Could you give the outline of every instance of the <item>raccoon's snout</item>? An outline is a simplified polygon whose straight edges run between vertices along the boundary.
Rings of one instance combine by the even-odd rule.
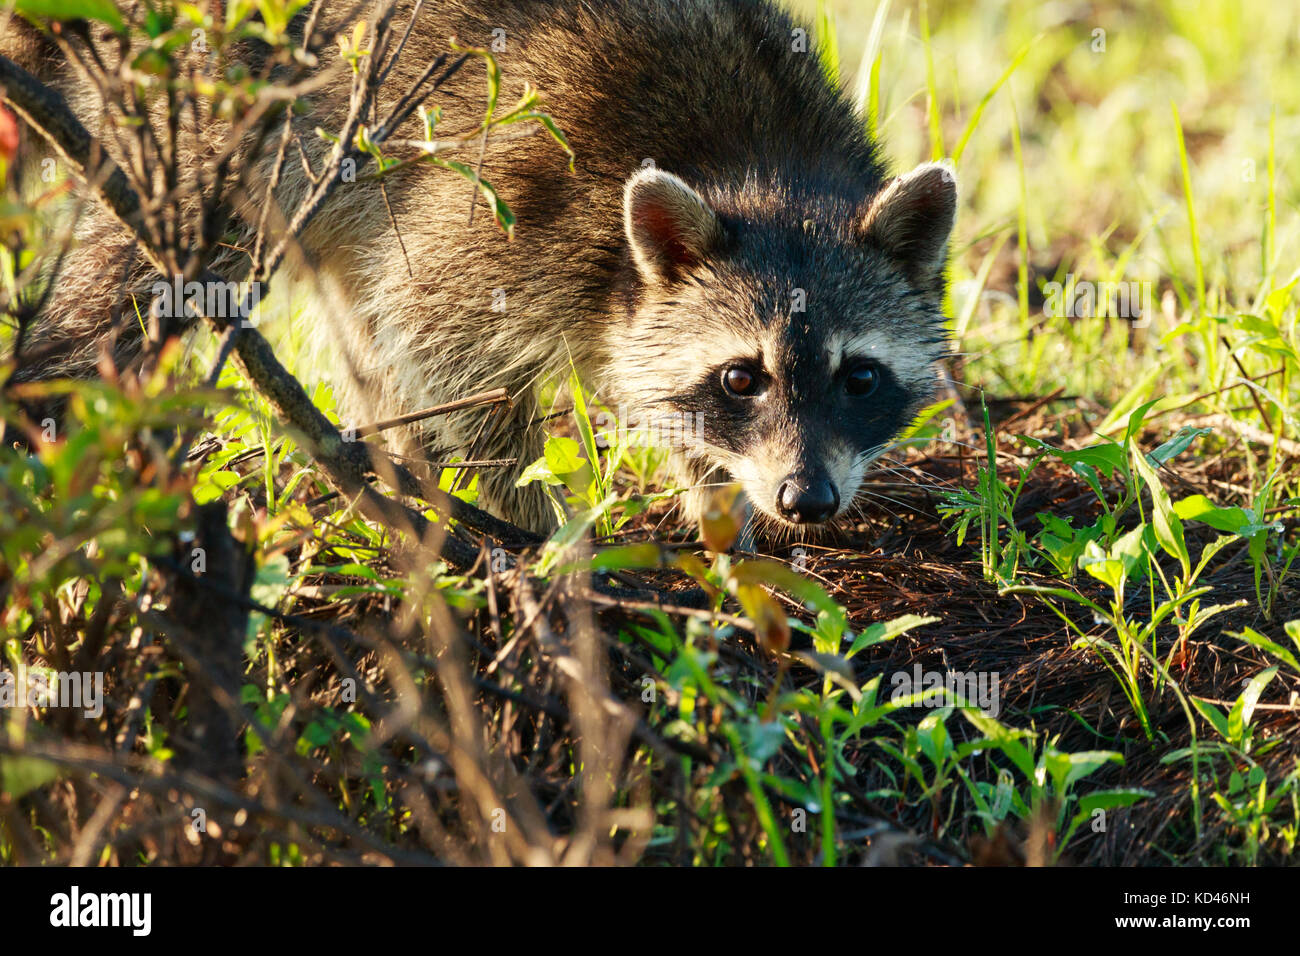
[[[832,482],[824,478],[807,479],[796,475],[789,475],[782,483],[777,494],[777,510],[781,517],[794,524],[820,524],[826,522],[838,512],[840,501],[838,491]]]

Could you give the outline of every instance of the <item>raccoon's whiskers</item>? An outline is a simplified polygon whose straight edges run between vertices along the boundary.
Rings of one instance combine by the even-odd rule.
[[[926,471],[905,465],[895,466],[877,466],[871,474],[885,474],[896,475],[907,483],[919,488],[927,490],[951,490],[952,485],[938,476]],[[918,476],[931,479],[934,483],[930,484],[916,480]]]
[[[864,498],[876,503],[885,511],[893,517],[901,519],[901,515],[880,503],[886,502],[905,509],[909,507],[906,503],[880,494],[864,488],[860,488],[853,501],[853,506],[860,508]],[[866,518],[866,513],[860,512],[861,517]]]
[[[902,520],[901,514],[873,500],[869,502],[874,496],[864,493],[856,497],[845,513],[845,517],[851,517],[859,521],[870,521],[873,516],[866,511],[866,505],[870,503],[896,520]]]
[[[887,450],[892,450],[901,446],[914,444],[921,445],[939,443],[969,448],[978,452],[984,449],[970,443],[948,438],[920,436],[914,436],[909,438],[902,438],[890,443]]]

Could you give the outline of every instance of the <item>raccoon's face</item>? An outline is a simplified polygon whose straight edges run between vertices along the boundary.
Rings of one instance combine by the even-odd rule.
[[[633,320],[616,333],[610,364],[610,389],[644,418],[673,418],[693,482],[739,481],[757,516],[787,532],[824,525],[851,508],[867,469],[932,396],[936,385],[935,362],[945,351],[940,308],[946,247],[956,207],[955,181],[947,168],[929,164],[893,181],[859,208],[819,203],[812,218],[803,218],[813,206],[757,190],[703,197],[676,176],[652,170],[639,173],[625,187],[626,234],[642,280]]]

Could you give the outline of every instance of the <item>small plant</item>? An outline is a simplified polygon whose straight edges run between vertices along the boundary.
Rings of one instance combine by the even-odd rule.
[[[1129,806],[1154,794],[1142,788],[1111,788],[1080,795],[1074,789],[1078,782],[1109,764],[1123,765],[1123,756],[1111,751],[1061,752],[1055,739],[1045,740],[1036,760],[1032,748],[1033,734],[1011,730],[972,707],[961,712],[984,736],[966,745],[970,753],[993,750],[1002,754],[1023,779],[1026,792],[1022,795],[1014,785],[1014,778],[1004,772],[999,772],[997,784],[976,783],[965,773],[959,771],[975,801],[988,833],[1010,813],[1026,822],[1054,814],[1054,860],[1059,858],[1079,828],[1109,810]]]
[[[1251,628],[1246,628],[1242,631],[1231,635],[1276,657],[1288,665],[1300,676],[1300,660],[1296,659],[1300,651],[1300,619],[1286,622],[1283,629],[1297,649],[1295,654],[1283,646],[1275,642]]]
[[[1074,559],[1087,574],[1109,587],[1111,596],[1108,606],[1102,606],[1074,590],[1059,587],[1017,586],[1007,591],[1061,598],[1092,610],[1095,622],[1107,624],[1114,635],[1114,641],[1090,633],[1071,617],[1058,610],[1063,621],[1079,636],[1076,645],[1098,650],[1121,685],[1149,740],[1154,734],[1141,679],[1150,664],[1153,691],[1158,694],[1168,666],[1176,655],[1183,661],[1188,638],[1211,618],[1241,604],[1202,606],[1201,599],[1212,590],[1197,583],[1214,556],[1233,539],[1225,535],[1205,547],[1193,568],[1182,524],[1147,455],[1130,443],[1127,450],[1128,470],[1149,494],[1151,505],[1150,521],[1144,520],[1106,546],[1104,534],[1084,539],[1082,553]],[[1148,614],[1140,618],[1131,611],[1126,590],[1128,582],[1140,576],[1148,580]],[[1168,622],[1176,627],[1177,639],[1163,664],[1159,661],[1158,630]],[[1178,562],[1178,574],[1168,575],[1157,558],[1161,551]],[[1183,442],[1181,438],[1158,449],[1163,456]],[[1137,410],[1133,419],[1139,422],[1146,409]],[[1134,434],[1136,423],[1130,420],[1129,435]],[[1131,500],[1141,503],[1134,492]]]
[[[1271,509],[1277,473],[1263,485],[1252,507],[1220,507],[1203,495],[1192,495],[1177,502],[1173,508],[1181,520],[1202,522],[1218,530],[1228,532],[1248,542],[1248,555],[1253,571],[1256,600],[1266,619],[1272,620],[1274,603],[1300,551],[1300,539],[1288,546],[1283,537],[1284,525],[1279,521],[1267,521],[1265,517]],[[1276,537],[1277,567],[1268,558],[1269,543]]]
[[[1172,763],[1194,757],[1204,758],[1212,776],[1211,798],[1244,841],[1239,853],[1242,863],[1255,866],[1262,843],[1268,839],[1274,811],[1289,797],[1295,810],[1297,789],[1300,784],[1300,764],[1275,787],[1270,789],[1266,769],[1255,759],[1280,744],[1278,739],[1261,745],[1257,740],[1253,718],[1263,691],[1276,675],[1278,669],[1272,666],[1252,678],[1226,713],[1210,701],[1192,697],[1191,702],[1218,736],[1217,740],[1203,741],[1166,755],[1162,762]],[[1290,845],[1294,845],[1296,829],[1283,828],[1283,837]],[[1221,780],[1219,770],[1225,764],[1229,769],[1226,783]]]
[[[985,581],[1006,584],[1015,581],[1020,564],[1031,550],[1027,536],[1017,526],[1014,514],[1016,502],[1028,476],[1037,466],[1044,455],[1037,456],[1026,466],[1019,466],[1019,478],[1015,492],[997,476],[996,438],[987,407],[982,404],[986,449],[986,465],[978,468],[978,479],[975,491],[964,489],[944,494],[945,503],[938,508],[943,516],[956,519],[955,530],[958,546],[963,543],[972,522],[978,522],[981,545],[981,560]],[[1000,540],[1004,525],[1007,538],[1005,544]]]
[[[640,496],[624,501],[616,488],[615,478],[627,452],[627,438],[616,431],[597,434],[584,389],[575,371],[570,376],[568,387],[574,403],[573,418],[578,436],[576,440],[564,435],[548,435],[542,457],[528,466],[515,483],[521,487],[539,481],[549,488],[567,490],[581,511],[572,518],[560,501],[551,497],[561,529],[557,534],[557,540],[571,542],[593,526],[600,537],[609,537],[656,500],[671,496],[672,492]]]

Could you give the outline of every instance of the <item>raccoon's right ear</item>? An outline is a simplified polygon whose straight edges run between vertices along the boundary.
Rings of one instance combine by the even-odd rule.
[[[926,163],[888,183],[871,201],[858,226],[861,240],[879,249],[893,259],[916,287],[942,295],[944,269],[949,238],[954,222],[957,205],[956,177],[951,168],[935,163]]]
[[[651,168],[640,171],[627,182],[624,195],[625,230],[634,259],[642,275],[648,282],[675,282],[683,272],[703,260],[723,238],[723,228],[715,213],[701,196],[677,176]]]

